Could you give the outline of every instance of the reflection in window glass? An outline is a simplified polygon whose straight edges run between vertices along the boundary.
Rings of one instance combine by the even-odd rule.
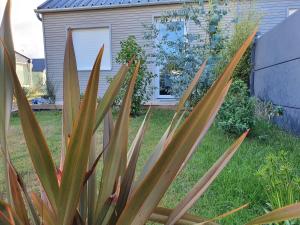
[[[182,41],[184,37],[184,22],[182,21],[170,21],[172,22],[164,23],[159,23],[158,25],[159,37],[159,42],[165,43],[161,46],[163,50],[166,54],[166,55],[176,57],[176,54],[180,54],[179,53],[178,49],[175,49],[174,43],[178,41]],[[172,84],[171,78],[172,74],[176,74],[176,70],[177,69],[172,66],[171,60],[168,60],[168,64],[163,67],[160,68],[159,81],[159,95],[162,96],[169,96]]]

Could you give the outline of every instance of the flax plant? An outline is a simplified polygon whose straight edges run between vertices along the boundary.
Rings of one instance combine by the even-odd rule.
[[[117,118],[113,121],[111,113],[111,107],[118,93],[132,62],[122,65],[102,99],[98,102],[97,97],[100,73],[100,68],[104,47],[100,49],[90,76],[82,104],[80,100],[79,84],[72,38],[72,30],[68,30],[64,63],[63,144],[61,161],[60,165],[55,165],[47,142],[22,89],[15,70],[14,52],[10,29],[10,0],[8,0],[0,33],[0,106],[0,126],[1,148],[5,157],[8,193],[12,193],[8,203],[0,200],[0,224],[9,225],[142,225],[150,221],[168,225],[215,224],[215,221],[246,207],[246,205],[212,219],[208,219],[188,214],[188,210],[203,194],[228,163],[247,136],[247,131],[232,144],[174,209],[160,208],[159,203],[173,181],[184,167],[205,136],[222,104],[231,84],[233,71],[255,36],[255,31],[248,37],[220,76],[202,99],[186,117],[185,104],[205,68],[205,63],[200,68],[194,79],[179,102],[172,121],[157,145],[141,173],[136,175],[136,167],[144,136],[151,114],[149,110],[129,149],[128,146],[129,118],[133,91],[141,63],[137,62],[122,102]],[[13,93],[16,100],[22,127],[30,157],[41,186],[42,192],[29,193],[25,185],[10,159],[6,142],[6,138]],[[299,203],[275,211],[254,220],[248,224],[262,224],[300,216]],[[104,123],[104,139],[102,148],[95,145],[95,134],[101,123]],[[100,160],[103,164],[100,182],[96,178],[96,169]]]

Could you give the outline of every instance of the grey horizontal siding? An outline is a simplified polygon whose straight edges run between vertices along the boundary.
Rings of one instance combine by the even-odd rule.
[[[99,95],[102,96],[106,90],[108,85],[108,79],[115,75],[120,66],[114,61],[120,49],[120,41],[126,39],[130,35],[135,35],[140,45],[144,45],[143,35],[144,29],[142,23],[148,24],[152,22],[153,14],[157,14],[162,13],[163,10],[174,8],[169,6],[165,7],[155,7],[140,8],[137,10],[136,8],[114,9],[86,11],[55,13],[43,14],[43,21],[44,27],[45,49],[47,61],[48,77],[56,85],[57,101],[61,102],[63,98],[62,92],[63,61],[67,27],[88,26],[100,26],[111,25],[112,42],[112,55],[113,59],[111,71],[101,71],[100,82]],[[90,72],[88,71],[79,71],[79,76],[81,90],[83,93],[87,84]]]
[[[47,73],[49,78],[56,87],[57,91],[57,101],[61,102],[63,98],[62,94],[63,86],[62,78],[63,74],[63,61],[67,27],[90,26],[106,26],[110,24],[112,36],[112,55],[113,59],[111,71],[101,71],[99,94],[102,97],[108,86],[108,79],[114,76],[117,72],[120,66],[115,61],[117,54],[120,50],[120,41],[124,40],[130,35],[134,35],[137,39],[138,43],[142,46],[146,44],[143,38],[145,30],[143,25],[151,25],[154,16],[162,15],[165,11],[179,8],[180,5],[173,4],[175,5],[165,5],[151,6],[135,8],[126,8],[83,11],[70,12],[52,13],[47,13],[43,15],[45,49],[47,62]],[[80,71],[79,75],[81,91],[84,92],[89,76],[90,71]],[[195,32],[205,34],[203,30],[199,30],[199,28],[192,23],[188,23],[188,32]],[[149,70],[155,73],[155,65],[149,65]],[[228,15],[226,21],[228,22],[233,19]],[[148,53],[152,50],[149,49],[145,49]],[[155,100],[153,95],[152,101]]]
[[[130,35],[136,36],[139,44],[144,47],[145,41],[143,38],[144,32],[143,24],[147,25],[151,24],[154,16],[159,16],[165,11],[179,8],[180,4],[174,4],[170,5],[161,5],[125,8],[103,9],[93,10],[61,12],[53,13],[55,12],[44,13],[43,18],[45,49],[47,64],[47,70],[48,76],[52,81],[56,87],[57,91],[57,100],[62,101],[62,88],[63,61],[67,27],[90,26],[103,26],[110,25],[112,34],[112,55],[113,59],[111,71],[101,71],[99,95],[103,95],[107,88],[108,84],[108,79],[115,75],[120,66],[114,60],[120,50],[120,41],[124,40]],[[267,32],[287,17],[288,8],[295,8],[300,7],[300,1],[284,0],[256,0],[256,8],[263,16],[260,26],[260,30],[263,34]],[[232,2],[231,11],[226,17],[224,24],[228,23],[232,20],[237,8],[245,9],[249,9],[248,5],[251,4],[251,1],[243,1],[247,3],[237,5]],[[84,92],[89,76],[89,71],[80,71],[79,75],[81,91]],[[200,29],[191,22],[188,26],[188,32],[204,33],[204,31]],[[150,71],[155,72],[155,65],[149,65]],[[152,49],[145,49],[149,52]],[[152,101],[156,100],[153,97]]]
[[[269,31],[277,25],[286,19],[288,15],[288,9],[291,8],[300,8],[300,1],[298,0],[257,0],[257,6],[258,12],[262,12],[262,18],[260,28],[261,33],[265,33]]]

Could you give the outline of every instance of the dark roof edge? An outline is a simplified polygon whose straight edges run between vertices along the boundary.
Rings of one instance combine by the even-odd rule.
[[[15,51],[15,54],[17,54],[29,60],[30,60],[32,59],[28,57],[21,53],[17,51]]]
[[[132,4],[132,3],[127,4],[109,5],[98,6],[88,7],[84,7],[66,8],[61,8],[43,9],[38,9],[40,8],[33,10],[37,13],[44,14],[42,13],[61,12],[82,11],[87,10],[96,10],[103,9],[122,8],[136,7],[149,6],[162,5],[181,4],[185,2],[186,1],[178,0],[172,0],[174,1],[166,2],[152,2]],[[43,5],[39,6],[42,7],[42,6]]]
[[[37,7],[37,9],[44,8],[44,6],[48,4],[48,3],[52,1],[53,0],[48,0],[42,3],[42,4]]]

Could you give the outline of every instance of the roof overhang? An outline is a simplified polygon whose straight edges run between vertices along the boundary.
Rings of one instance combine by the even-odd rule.
[[[17,54],[24,58],[28,60],[32,60],[30,58],[21,53],[17,51],[15,51],[15,54]]]
[[[111,9],[118,8],[125,8],[138,7],[149,6],[164,5],[181,4],[187,1],[177,0],[173,0],[175,1],[171,1],[165,2],[164,1],[158,2],[160,1],[155,2],[139,3],[131,4],[133,3],[123,4],[111,5],[107,5],[88,7],[83,7],[65,8],[61,8],[43,9],[35,9],[34,11],[41,14],[46,13],[66,12],[80,11],[89,10]]]

